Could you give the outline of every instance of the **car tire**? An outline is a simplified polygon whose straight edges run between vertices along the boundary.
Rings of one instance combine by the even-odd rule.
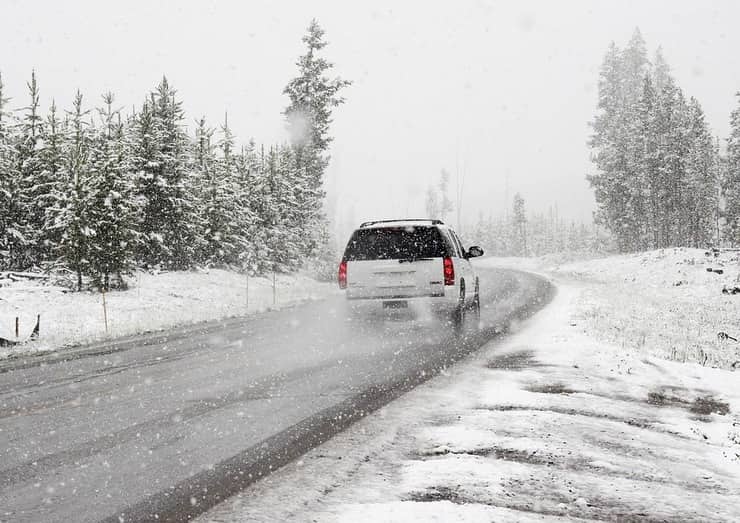
[[[463,332],[465,325],[467,308],[465,302],[465,287],[464,282],[461,282],[460,289],[460,296],[456,305],[452,312],[452,324],[455,332],[459,334]]]
[[[474,327],[477,331],[479,329],[481,317],[481,309],[479,289],[479,284],[476,280],[476,285],[473,302],[471,306],[473,321],[474,319]]]

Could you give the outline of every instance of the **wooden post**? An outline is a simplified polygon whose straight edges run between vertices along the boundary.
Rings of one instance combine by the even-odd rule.
[[[37,314],[37,320],[36,325],[33,331],[30,336],[29,340],[35,340],[39,338],[40,334],[40,314]]]
[[[15,317],[15,337],[18,338],[19,336],[19,317]]]
[[[107,309],[105,295],[105,291],[101,289],[104,316],[105,330],[106,334],[108,334],[108,328],[107,313]]]

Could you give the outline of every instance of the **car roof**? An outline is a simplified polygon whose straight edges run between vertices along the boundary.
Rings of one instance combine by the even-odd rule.
[[[394,227],[417,227],[422,226],[426,227],[439,226],[446,226],[441,220],[433,219],[399,219],[397,220],[382,220],[365,222],[360,225],[359,229],[385,228]]]

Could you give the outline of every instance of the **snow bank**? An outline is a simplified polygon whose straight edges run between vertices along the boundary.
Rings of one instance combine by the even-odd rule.
[[[318,282],[302,274],[292,275],[277,275],[275,301],[273,302],[273,278],[247,278],[243,275],[223,270],[210,270],[199,272],[136,273],[128,290],[111,292],[105,295],[108,325],[106,329],[102,294],[89,292],[68,292],[64,288],[44,285],[42,281],[25,279],[14,280],[4,279],[0,288],[0,337],[15,340],[15,318],[19,317],[19,339],[25,339],[33,329],[37,314],[41,316],[40,340],[9,348],[0,348],[0,358],[19,352],[45,351],[54,350],[64,345],[86,343],[107,338],[133,334],[207,320],[243,315],[294,304],[301,301],[323,297],[334,292],[334,285]]]

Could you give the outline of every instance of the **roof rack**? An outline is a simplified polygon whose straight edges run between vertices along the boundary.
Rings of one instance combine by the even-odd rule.
[[[429,222],[433,225],[444,225],[443,221],[436,219],[394,219],[390,220],[380,220],[364,222],[360,226],[360,228],[363,228],[378,224],[384,223],[407,222]]]

